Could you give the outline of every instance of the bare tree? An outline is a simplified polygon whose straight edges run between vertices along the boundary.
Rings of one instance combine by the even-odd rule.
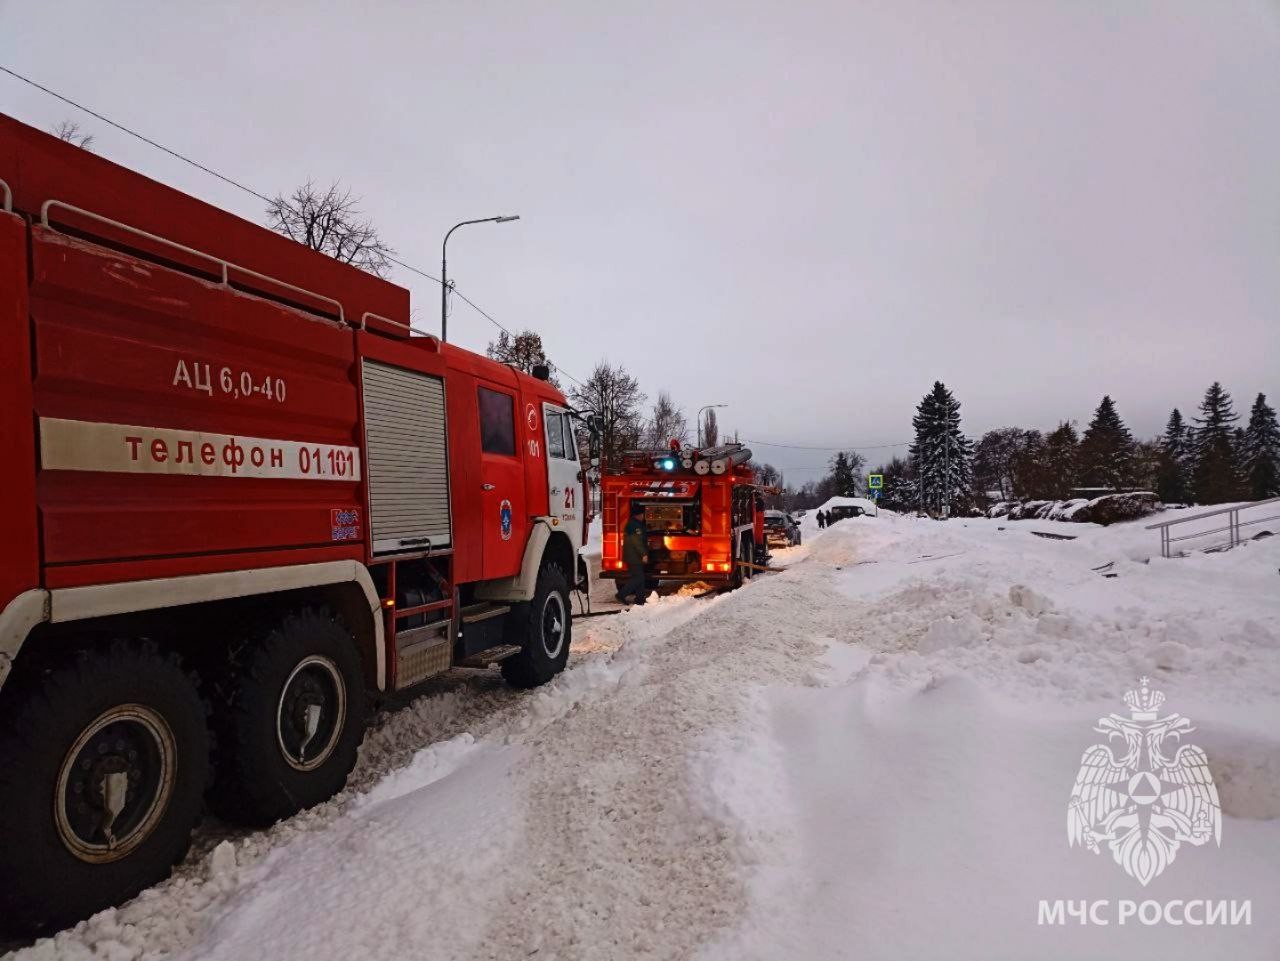
[[[678,440],[682,446],[689,440],[687,419],[683,411],[676,405],[667,391],[659,391],[650,416],[645,425],[641,446],[651,449],[666,448],[672,440]]]
[[[639,448],[643,425],[641,410],[646,395],[640,390],[638,381],[620,365],[615,367],[605,361],[597,364],[583,387],[574,386],[569,398],[577,408],[594,412],[600,432],[603,464],[609,465],[618,463],[621,453]]]
[[[50,130],[58,139],[87,150],[91,148],[94,141],[94,136],[84,132],[77,122],[69,120],[63,120]]]
[[[554,367],[548,359],[540,335],[532,330],[526,329],[513,337],[505,331],[501,331],[496,341],[489,343],[486,349],[487,356],[501,363],[507,364],[527,373],[531,373],[535,365],[546,365],[554,371]],[[549,380],[554,386],[559,387],[559,382],[553,375]]]
[[[773,465],[768,463],[758,463],[753,461],[749,465],[752,469],[755,483],[763,487],[772,488],[783,488],[785,481],[782,472]],[[788,495],[794,496],[794,492],[783,491],[777,494],[766,494],[764,498],[766,507],[770,509],[784,509]]]
[[[268,225],[273,229],[311,248],[384,278],[390,271],[395,250],[381,240],[372,222],[365,218],[357,208],[358,200],[337,181],[322,191],[309,179],[304,185],[296,189],[288,199],[278,194],[267,208]]]
[[[1015,427],[993,429],[986,432],[975,447],[973,467],[976,489],[986,492],[997,492],[1000,500],[1011,500],[1014,495],[1014,464],[1021,452],[1025,450],[1032,439],[1031,432]]]
[[[705,448],[715,447],[719,442],[719,436],[718,419],[714,407],[706,410],[700,432],[701,438],[700,447]]]

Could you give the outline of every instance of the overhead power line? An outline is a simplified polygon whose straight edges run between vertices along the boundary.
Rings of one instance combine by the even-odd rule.
[[[871,450],[885,449],[908,446],[915,442],[910,441],[878,445],[836,445],[814,446],[775,443],[758,440],[745,439],[744,443],[766,447],[772,447],[797,450],[808,450],[829,452]]]
[[[58,100],[99,120],[120,131],[268,204],[278,202],[257,190],[149,137],[120,123],[89,107],[1,64],[0,71]],[[515,334],[456,288],[451,287],[452,293],[500,330],[515,338]],[[388,256],[388,260],[402,268],[440,285],[441,280],[424,270],[397,258]],[[562,368],[553,365],[553,369],[581,387],[586,387],[579,380]]]
[[[131,129],[78,102],[59,93],[1,64],[1,71],[75,108],[80,110],[113,127],[200,170],[269,204],[273,202],[270,198],[249,187]]]

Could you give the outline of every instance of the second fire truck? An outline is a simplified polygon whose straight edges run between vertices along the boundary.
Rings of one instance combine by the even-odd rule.
[[[601,576],[621,581],[628,576],[622,553],[623,532],[634,504],[642,505],[649,560],[644,569],[651,583],[667,580],[691,581],[734,586],[751,577],[755,566],[767,563],[767,549],[764,538],[762,497],[749,464],[753,452],[737,442],[705,450],[679,449],[635,452],[623,456],[620,463],[606,468],[601,475],[602,547]]]

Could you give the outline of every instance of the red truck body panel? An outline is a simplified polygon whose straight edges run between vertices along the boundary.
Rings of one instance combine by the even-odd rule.
[[[118,425],[120,450],[137,437],[139,473],[44,470],[38,480],[38,502],[48,568],[77,565],[86,578],[96,576],[87,564],[226,551],[331,546],[330,509],[359,506],[363,499],[357,480],[296,481],[233,476],[237,458],[243,471],[261,447],[237,438],[259,438],[351,447],[358,442],[357,391],[352,375],[355,353],[352,331],[279,305],[35,227],[32,232],[33,271],[30,308],[35,345],[35,411],[43,426],[51,420]],[[164,471],[191,463],[228,470],[228,474],[195,476]],[[190,446],[159,440],[155,429],[193,434]],[[217,432],[212,466],[195,433]]]
[[[39,584],[39,537],[34,506],[36,468],[34,422],[32,416],[31,358],[27,298],[27,230],[21,218],[0,212],[0,291],[5,291],[0,300],[0,369],[0,449],[3,453],[4,469],[0,471],[0,499],[6,507],[4,550],[0,551],[0,604]]]

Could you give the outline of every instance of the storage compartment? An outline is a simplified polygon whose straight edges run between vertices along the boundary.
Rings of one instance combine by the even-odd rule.
[[[365,359],[362,366],[371,541],[374,554],[452,548],[444,382],[441,378]]]

